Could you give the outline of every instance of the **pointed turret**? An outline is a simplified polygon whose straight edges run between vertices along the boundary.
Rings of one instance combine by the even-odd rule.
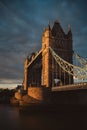
[[[69,23],[68,25],[68,32],[72,31],[71,30],[71,27]]]
[[[50,20],[48,23],[48,25],[47,29],[50,30],[51,30],[50,24]]]
[[[69,23],[68,28],[68,34],[69,38],[72,38],[72,33],[71,28]]]
[[[64,32],[58,20],[57,19],[54,23],[54,25],[52,29],[52,34],[53,36],[57,36],[57,34],[58,34],[62,33],[60,34],[64,35]]]
[[[57,20],[55,20],[54,24],[59,24],[59,21]]]
[[[51,30],[50,23],[49,21],[47,28],[44,29],[43,37],[50,37],[51,35]]]

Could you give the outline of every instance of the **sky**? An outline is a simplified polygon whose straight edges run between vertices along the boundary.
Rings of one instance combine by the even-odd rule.
[[[80,55],[85,58],[87,58],[87,7],[87,1],[85,0],[0,0],[0,85],[5,84],[5,86],[11,84],[19,84],[23,82],[24,64],[24,60],[28,54],[29,55],[30,55],[32,51],[36,51],[40,50],[41,46],[41,40],[44,28],[47,26],[49,21],[50,21],[51,28],[53,25],[55,20],[58,20],[66,34],[67,32],[67,28],[70,23],[71,27],[71,28],[73,36],[73,50],[74,50]]]

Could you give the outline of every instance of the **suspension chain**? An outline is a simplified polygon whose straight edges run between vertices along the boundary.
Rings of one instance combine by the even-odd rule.
[[[87,60],[80,56],[75,52],[73,50],[73,54],[78,61],[79,61],[81,65],[86,65],[87,64]]]
[[[50,46],[50,50],[52,55],[61,68],[66,72],[71,75],[79,79],[87,79],[87,71],[86,67],[82,68],[78,66],[73,65],[67,62],[58,56]]]

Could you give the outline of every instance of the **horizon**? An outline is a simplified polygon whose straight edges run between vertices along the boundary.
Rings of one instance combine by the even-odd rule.
[[[11,83],[7,84],[9,83],[5,84],[7,83],[2,83],[4,84],[0,84],[0,89],[15,89],[18,85],[22,85],[23,84],[19,84],[17,83],[18,84]]]

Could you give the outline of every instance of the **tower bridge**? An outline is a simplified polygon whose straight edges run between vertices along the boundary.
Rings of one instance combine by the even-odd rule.
[[[73,44],[72,33],[69,25],[67,34],[64,32],[59,22],[57,21],[55,21],[53,26],[52,29],[48,23],[48,27],[44,30],[42,37],[42,46],[41,50],[37,53],[32,54],[30,58],[28,56],[25,60],[24,65],[24,81],[23,86],[25,91],[26,90],[31,86],[43,86],[47,88],[51,88],[52,91],[61,91],[74,90],[83,89],[87,89],[87,85],[86,81],[87,77],[87,61],[76,53],[76,52],[73,51]],[[73,54],[74,56],[76,61],[78,61],[79,65],[75,64],[74,66],[73,58]],[[79,79],[80,81],[80,83],[74,83],[74,78]]]

